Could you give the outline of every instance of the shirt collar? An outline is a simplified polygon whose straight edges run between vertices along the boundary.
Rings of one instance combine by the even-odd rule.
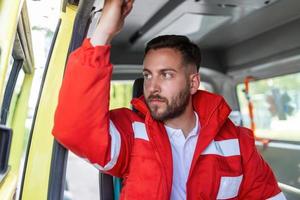
[[[183,134],[183,133],[182,129],[178,129],[170,127],[166,125],[164,125],[166,129],[166,131],[169,137],[170,138],[174,136],[178,136],[182,134]],[[198,134],[199,132],[200,127],[201,127],[198,115],[195,111],[194,113],[196,118],[196,121],[195,126],[188,135],[188,137],[190,137]]]

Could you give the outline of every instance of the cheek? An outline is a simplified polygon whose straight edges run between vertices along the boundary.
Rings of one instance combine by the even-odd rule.
[[[180,89],[179,87],[174,84],[166,84],[162,87],[161,88],[161,95],[166,98],[170,101],[173,97],[177,95],[177,94]]]
[[[181,91],[185,88],[186,88],[186,84],[187,84],[186,80],[176,80],[178,81],[173,81],[167,82],[162,86],[162,90],[167,94],[171,94],[169,95],[173,96]]]
[[[143,93],[144,97],[147,97],[149,93],[149,87],[147,86],[148,85],[144,83],[143,89]]]

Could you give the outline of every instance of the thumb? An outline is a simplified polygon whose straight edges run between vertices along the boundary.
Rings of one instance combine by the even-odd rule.
[[[134,0],[128,0],[126,1],[125,1],[122,7],[122,16],[125,18],[131,11],[133,7],[133,4]]]

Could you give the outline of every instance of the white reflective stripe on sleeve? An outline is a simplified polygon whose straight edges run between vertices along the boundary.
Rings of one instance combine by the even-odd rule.
[[[238,194],[239,189],[243,176],[244,175],[239,175],[241,176],[233,177],[221,177],[221,180],[219,189],[217,197],[217,199],[228,199],[236,197]]]
[[[213,154],[228,157],[226,156],[231,156],[240,155],[240,152],[239,143],[238,139],[227,139],[229,140],[215,141],[213,140],[208,146],[202,153],[202,155],[204,155]]]
[[[280,193],[272,197],[267,199],[268,200],[286,200],[286,198],[282,192],[280,192]]]
[[[120,153],[121,143],[121,139],[119,131],[117,129],[111,120],[110,121],[110,127],[111,145],[111,160],[103,167],[98,164],[94,164],[95,167],[102,171],[107,171],[113,168],[117,161]]]
[[[149,140],[146,129],[145,124],[141,122],[133,122],[132,125],[134,132],[134,137],[137,138],[149,141]]]

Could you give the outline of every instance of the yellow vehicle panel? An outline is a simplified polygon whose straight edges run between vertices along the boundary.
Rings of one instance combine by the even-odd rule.
[[[48,185],[51,160],[53,140],[51,132],[53,125],[53,118],[57,102],[57,98],[63,75],[65,63],[72,31],[74,18],[76,13],[74,7],[67,6],[66,13],[62,13],[60,29],[56,40],[48,70],[44,85],[39,107],[36,119],[30,148],[23,189],[22,199],[26,200],[39,199],[47,199]]]
[[[0,103],[2,102],[3,96],[4,86],[5,77],[7,72],[7,68],[12,50],[17,27],[17,24],[21,10],[23,1],[18,0],[12,1],[4,1],[2,0],[0,4],[0,22],[1,26],[0,31],[0,46],[1,50],[0,65]]]

